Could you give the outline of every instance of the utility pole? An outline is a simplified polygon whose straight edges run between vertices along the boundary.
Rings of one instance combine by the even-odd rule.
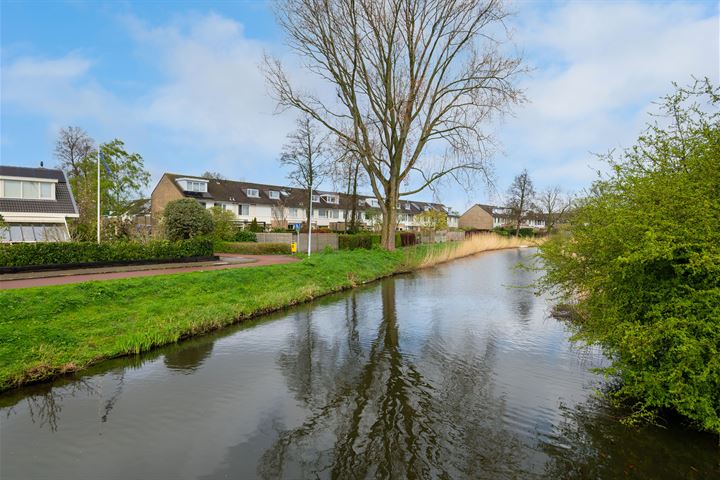
[[[311,184],[310,192],[309,205],[309,211],[308,234],[308,256],[312,255],[311,254],[311,241],[312,229],[313,207],[313,189]]]
[[[101,218],[100,195],[100,187],[101,189],[100,180],[100,173],[101,151],[101,147],[99,144],[98,148],[97,169],[97,243],[99,244],[101,240]]]

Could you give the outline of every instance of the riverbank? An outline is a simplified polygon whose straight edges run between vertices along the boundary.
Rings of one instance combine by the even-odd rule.
[[[227,325],[395,274],[409,271],[480,252],[528,245],[528,240],[486,235],[463,242],[406,248],[390,252],[379,250],[356,250],[316,254],[297,263],[245,269],[199,272],[13,290],[0,291],[0,339],[0,391],[80,370],[108,358],[138,353],[217,329]]]

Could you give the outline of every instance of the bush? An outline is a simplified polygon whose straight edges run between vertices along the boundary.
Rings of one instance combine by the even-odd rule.
[[[265,243],[243,242],[216,242],[215,247],[215,252],[219,253],[254,254],[291,254],[291,248],[290,244],[284,243]]]
[[[399,242],[396,238],[396,245],[404,247],[416,245],[418,243],[416,234],[412,232],[402,232],[398,234],[399,238]]]
[[[570,222],[569,235],[558,235],[540,247],[545,267],[544,286],[551,289],[559,289],[566,301],[574,303],[576,338],[591,344],[600,343],[613,364],[609,372],[617,375],[620,381],[614,396],[632,401],[635,411],[629,420],[640,419],[660,409],[673,409],[690,419],[699,428],[720,434],[720,210],[718,154],[720,142],[720,90],[706,82],[689,90],[681,90],[666,98],[663,108],[669,121],[649,126],[636,145],[619,156],[609,156],[612,174],[594,183],[589,197],[583,199]]]
[[[234,240],[236,228],[234,224],[235,215],[230,210],[224,210],[218,206],[213,206],[210,210],[213,225],[212,230],[212,239],[219,241],[229,241]]]
[[[236,230],[234,237],[234,242],[257,242],[257,237],[256,233],[248,230]]]
[[[179,240],[191,238],[204,235],[210,233],[213,227],[213,222],[211,214],[194,199],[182,199],[169,202],[166,206],[163,213],[165,234],[169,240]]]
[[[145,243],[126,241],[107,242],[98,244],[93,242],[61,242],[0,244],[0,267],[9,267],[39,265],[74,264],[79,263],[102,262],[168,260],[196,257],[205,257],[213,255],[213,246],[210,240],[198,238],[174,242],[162,240],[150,241]]]
[[[259,225],[256,218],[253,218],[253,219],[249,225],[247,226],[247,230],[251,232],[263,232],[264,228]]]
[[[351,250],[363,248],[364,249],[370,249],[373,247],[372,236],[371,234],[338,234],[338,248],[342,250]]]

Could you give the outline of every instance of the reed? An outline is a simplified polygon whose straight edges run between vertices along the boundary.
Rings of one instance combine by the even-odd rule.
[[[515,237],[506,237],[491,233],[483,234],[474,235],[463,241],[434,245],[429,247],[423,258],[420,259],[417,268],[424,268],[429,267],[452,260],[487,251],[515,248],[527,246],[527,247],[536,246],[542,243],[544,239],[521,238]]]

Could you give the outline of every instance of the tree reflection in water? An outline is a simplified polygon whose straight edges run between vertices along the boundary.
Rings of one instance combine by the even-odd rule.
[[[429,365],[428,374],[423,374],[410,356],[401,351],[395,294],[396,281],[386,281],[381,284],[382,319],[371,342],[361,343],[358,328],[358,308],[355,294],[346,299],[347,332],[340,337],[347,340],[346,351],[343,345],[325,346],[313,328],[311,313],[304,314],[296,324],[298,329],[288,348],[281,353],[278,361],[295,396],[311,413],[299,427],[280,432],[276,441],[262,456],[258,471],[264,478],[276,478],[288,475],[307,477],[356,478],[376,477],[387,478],[454,478],[458,477],[493,478],[498,474],[518,468],[520,442],[502,426],[504,404],[501,399],[493,398],[492,374],[496,348],[492,341],[485,346],[483,355],[477,356],[478,346],[469,337],[465,346],[452,353],[428,349],[423,350],[423,366]]]

